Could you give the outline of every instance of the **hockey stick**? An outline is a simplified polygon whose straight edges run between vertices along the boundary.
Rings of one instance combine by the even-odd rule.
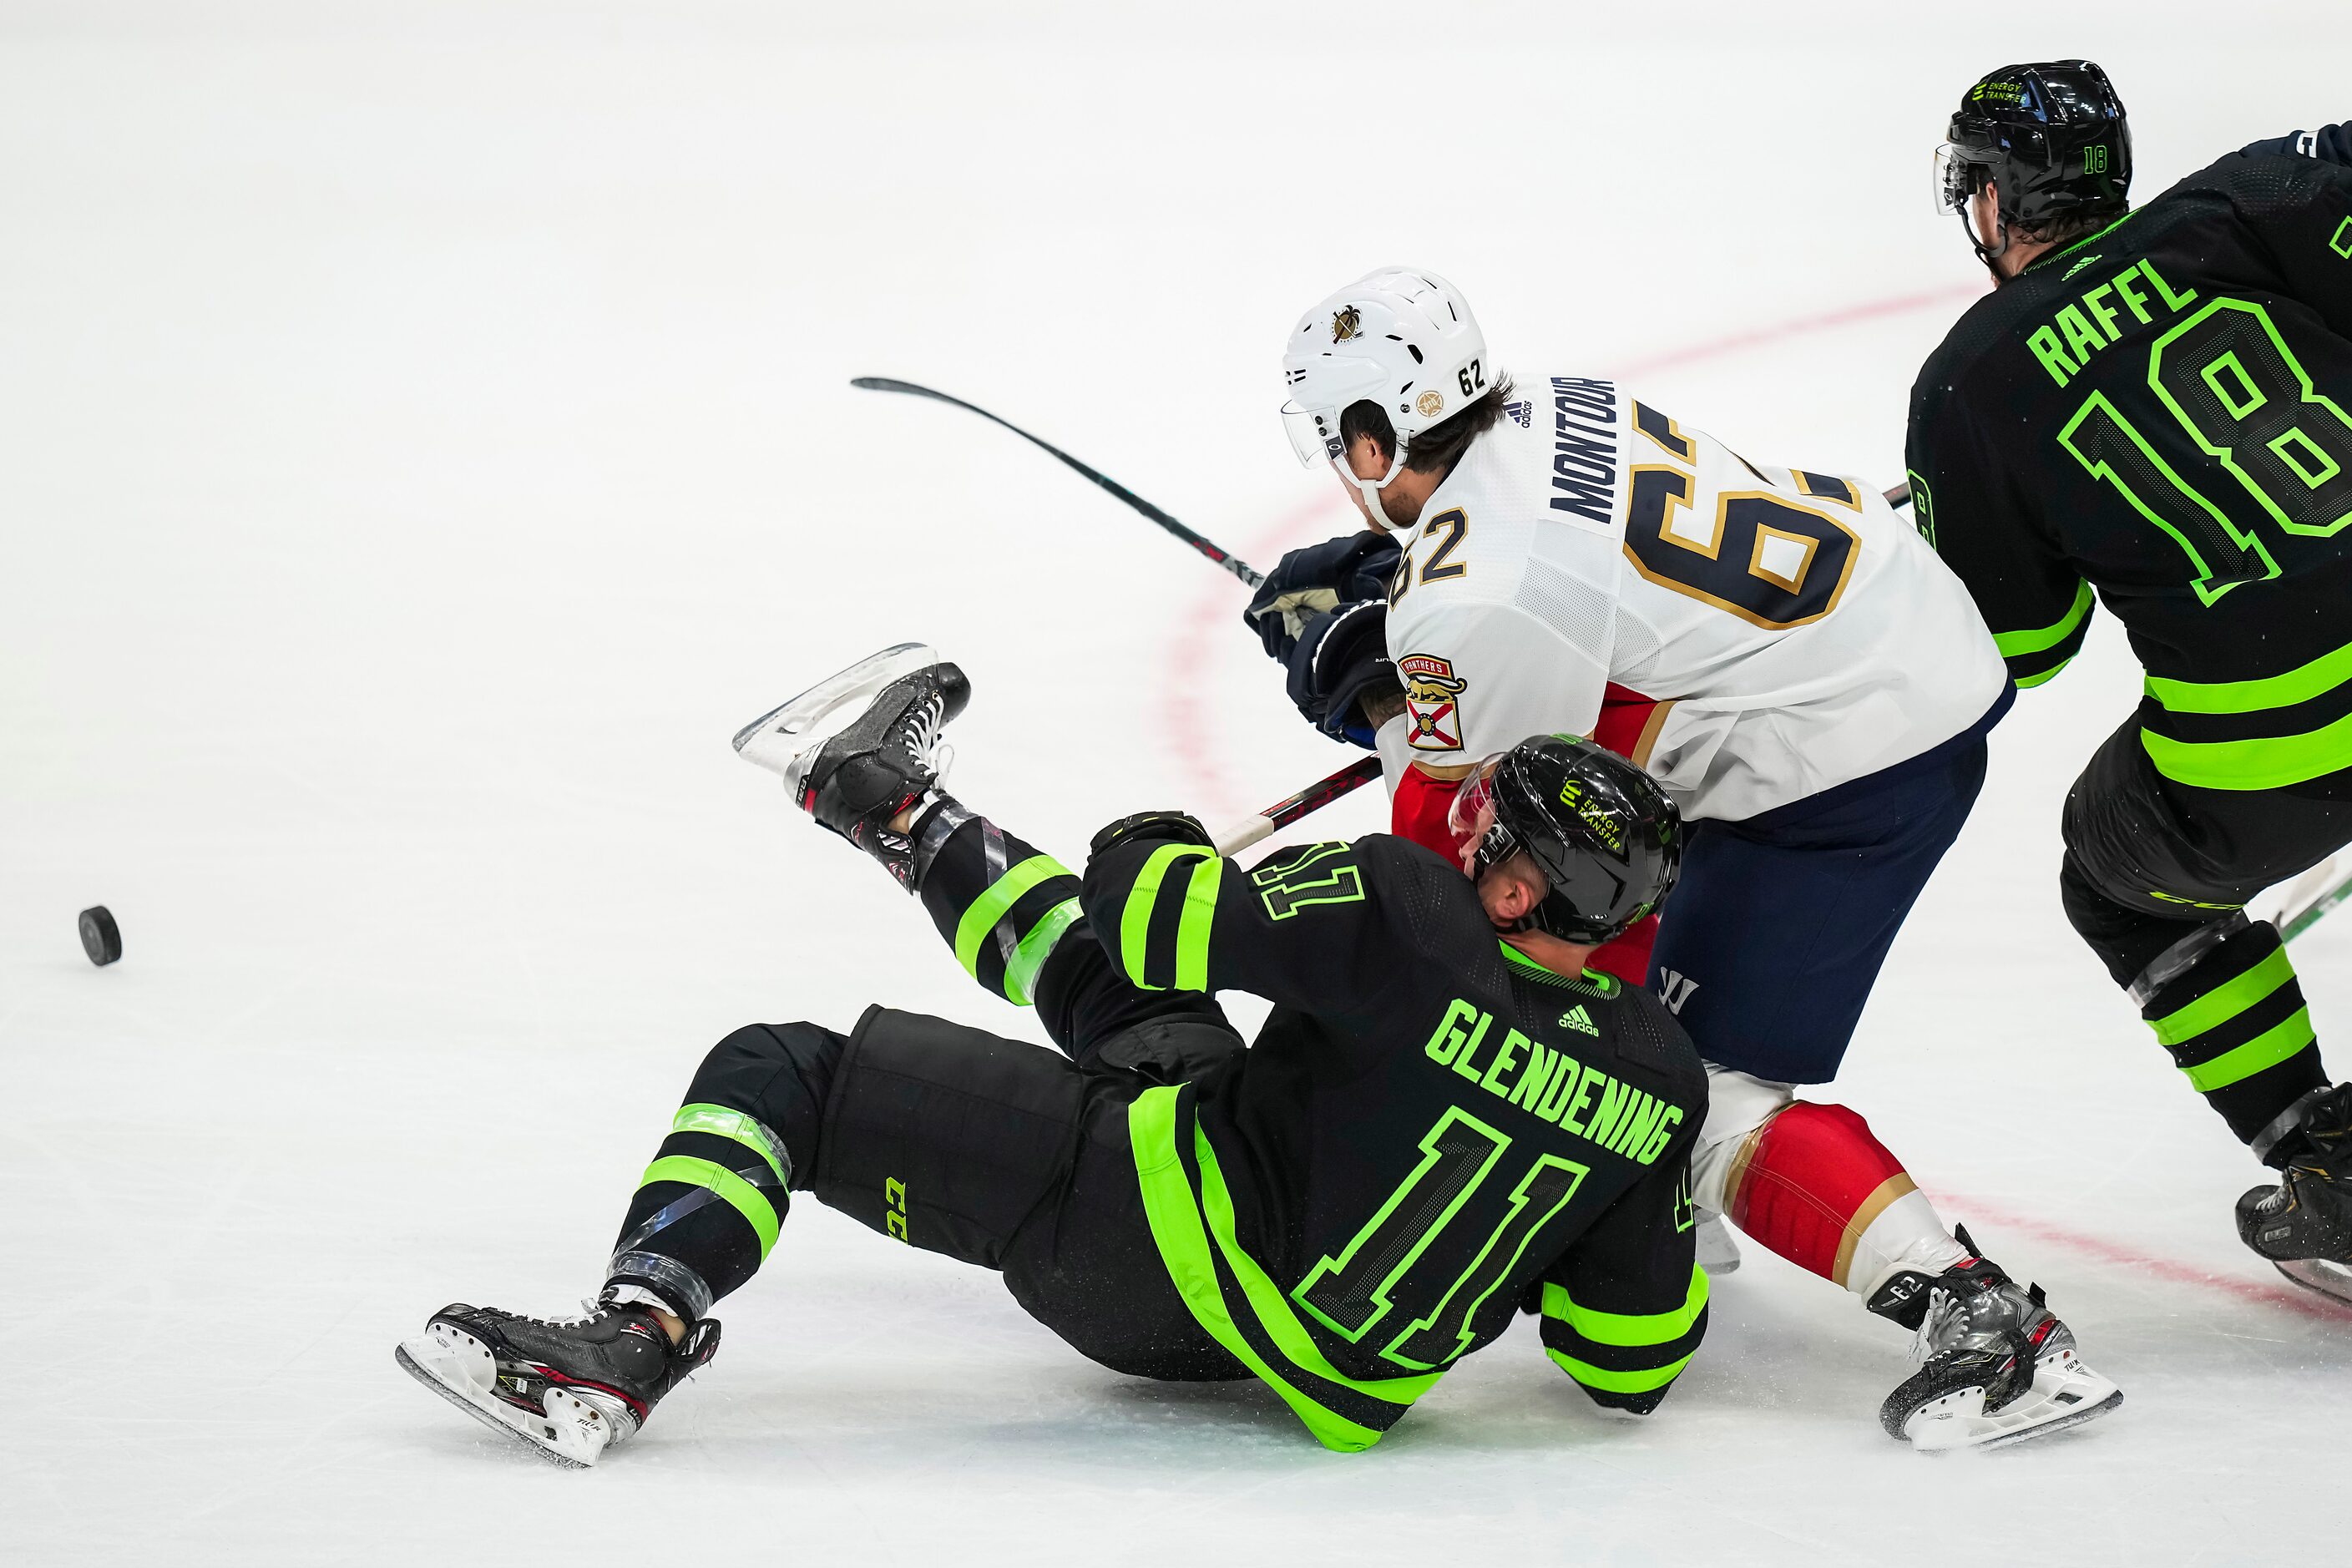
[[[2301,897],[2315,878],[2327,876],[2336,865],[2333,856],[2296,882],[2276,918],[2283,941],[2292,941],[2352,896],[2352,877],[2338,878],[2317,893]]]
[[[1000,426],[1046,451],[1070,468],[1118,499],[1254,589],[1263,584],[1264,575],[1238,558],[1106,475],[1031,433],[975,405],[920,384],[890,378],[864,376],[853,378],[851,384],[862,389],[899,393],[934,399],[971,412]]]
[[[862,389],[900,393],[940,401],[979,415],[1044,449],[1066,466],[1142,514],[1252,588],[1261,585],[1265,577],[1251,566],[1104,474],[1025,430],[969,402],[917,384],[884,377],[856,377],[851,384]],[[1362,758],[1257,814],[1231,826],[1215,837],[1220,855],[1236,854],[1381,775],[1378,758]]]
[[[1381,764],[1377,757],[1362,758],[1263,811],[1232,825],[1214,836],[1214,846],[1220,856],[1233,856],[1381,775]]]

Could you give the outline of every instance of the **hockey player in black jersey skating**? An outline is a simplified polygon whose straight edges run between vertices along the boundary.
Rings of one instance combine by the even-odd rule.
[[[1386,836],[1283,850],[1253,869],[1221,858],[1190,816],[1147,812],[1099,833],[1083,879],[938,790],[933,745],[969,694],[961,671],[909,644],[856,665],[743,731],[738,751],[782,774],[799,806],[875,858],[921,900],[967,971],[1000,996],[1034,1005],[1062,1055],[942,1020],[872,1007],[846,1036],[806,1022],[739,1029],[704,1060],[625,1215],[600,1299],[583,1318],[551,1321],[453,1304],[399,1350],[401,1364],[462,1408],[566,1461],[592,1463],[717,1348],[713,1302],[746,1283],[773,1247],[793,1191],[803,1191],[902,1242],[1001,1271],[1016,1301],[1087,1356],[1129,1374],[1184,1380],[1259,1377],[1332,1448],[1369,1447],[1457,1359],[1498,1336],[1519,1307],[1540,1311],[1547,1353],[1600,1404],[1644,1414],[1657,1405],[1706,1331],[1707,1280],[1694,1266],[1686,1156],[1705,1113],[1705,1076],[1689,1040],[1654,996],[1581,968],[1590,947],[1653,909],[1672,883],[1680,848],[1675,809],[1641,770],[1582,742],[1538,737],[1495,765],[1474,873]],[[1922,1373],[1921,1400],[2016,1397],[2017,1359],[1997,1335]],[[1277,1004],[1247,1049],[1213,997],[1231,987]]]
[[[2246,916],[2245,900],[2352,842],[2352,122],[2248,145],[2130,210],[2131,149],[2123,107],[2099,67],[2079,59],[2005,68],[1974,86],[1951,121],[1937,189],[1999,286],[1961,320],[1923,369],[1912,394],[1907,460],[1919,527],[1971,591],[2021,688],[2053,678],[2082,646],[2095,596],[2124,624],[2148,679],[2138,710],[2096,752],[2066,801],[2062,893],[2068,915],[2190,1081],[2281,1180],[2239,1200],[2240,1234],[2293,1279],[2352,1300],[2352,1086],[2329,1086],[2294,973],[2276,928]]]

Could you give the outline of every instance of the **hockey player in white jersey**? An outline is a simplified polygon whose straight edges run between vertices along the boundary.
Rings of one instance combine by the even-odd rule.
[[[1374,531],[1292,553],[1270,577],[1249,611],[1269,650],[1289,666],[1291,696],[1325,732],[1377,747],[1387,768],[1397,832],[1444,851],[1457,849],[1482,762],[1532,731],[1589,734],[1652,771],[1691,824],[1681,891],[1649,954],[1620,952],[1612,967],[1658,989],[1711,1062],[1712,1106],[1694,1163],[1694,1198],[1772,1250],[1847,1288],[1876,1312],[1913,1329],[1921,1366],[1881,1408],[1885,1429],[1925,1448],[2006,1441],[2057,1430],[2115,1406],[2120,1391],[2082,1364],[2066,1325],[1944,1224],[1903,1167],[1850,1110],[1797,1100],[1794,1086],[1832,1079],[1893,936],[1971,806],[1985,773],[1985,735],[2014,697],[2000,658],[1963,587],[1869,485],[1850,477],[1754,464],[1605,379],[1561,374],[1515,383],[1494,363],[1465,300],[1441,277],[1389,268],[1348,286],[1301,318],[1286,352],[1284,420],[1301,462],[1329,461]]]

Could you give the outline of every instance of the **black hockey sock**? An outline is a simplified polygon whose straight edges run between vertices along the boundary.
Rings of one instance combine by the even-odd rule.
[[[845,1042],[833,1032],[806,1024],[746,1026],[725,1038],[707,1056],[630,1205],[608,1270],[608,1282],[649,1291],[689,1323],[707,1315],[712,1303],[748,1281],[771,1250],[788,1208],[788,1189],[808,1187],[824,1106]]]
[[[967,972],[986,989],[1017,1005],[1030,1005],[1040,968],[1079,917],[1078,879],[1062,864],[948,797],[941,797],[914,826],[916,889],[940,931]]]
[[[2275,927],[2268,922],[2231,923],[2236,929],[2207,927],[2187,934],[2175,947],[2203,948],[2179,973],[2165,975],[2166,955],[2158,954],[2136,994],[2144,996],[2141,1012],[2174,1060],[2242,1142],[2250,1142],[2304,1094],[2326,1084],[2308,1014],[2292,963]],[[2199,940],[2217,929],[2228,931],[2217,943]]]

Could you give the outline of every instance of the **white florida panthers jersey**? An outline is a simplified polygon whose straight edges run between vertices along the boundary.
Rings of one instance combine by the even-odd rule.
[[[1476,439],[1424,507],[1391,588],[1387,639],[1407,692],[1408,714],[1383,728],[1381,750],[1391,771],[1410,760],[1442,767],[1472,763],[1539,731],[1594,735],[1606,699],[1622,724],[1600,735],[1652,771],[1688,817],[1745,818],[1906,760],[1968,729],[1991,708],[2007,681],[2002,662],[1963,586],[1872,487],[1853,478],[1754,465],[1604,380],[1559,376],[1523,384],[1504,421]]]

